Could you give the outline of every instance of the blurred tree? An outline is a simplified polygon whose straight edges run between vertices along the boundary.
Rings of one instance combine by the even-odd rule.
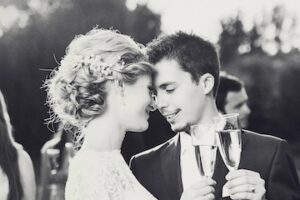
[[[48,117],[47,112],[48,108],[45,104],[46,94],[41,88],[44,79],[49,75],[49,71],[58,65],[57,63],[64,54],[66,48],[75,35],[85,33],[97,25],[102,28],[110,28],[117,29],[122,33],[127,34],[131,34],[133,38],[145,43],[153,39],[160,31],[160,17],[152,12],[146,7],[137,7],[137,10],[131,11],[127,8],[125,0],[64,0],[60,1],[42,0],[27,1],[28,4],[25,11],[31,15],[27,25],[23,28],[12,28],[0,38],[0,88],[4,93],[8,102],[9,110],[15,129],[15,133],[17,141],[21,142],[24,146],[35,159],[39,156],[39,151],[42,145],[50,137],[50,133],[43,121]],[[19,0],[13,0],[11,4],[19,2]]]
[[[254,25],[250,31],[249,30],[248,36],[248,40],[250,49],[248,50],[252,53],[257,54],[264,54],[264,52],[261,45],[262,41],[261,40],[261,35],[258,29],[259,29],[259,25],[258,24],[254,24]]]
[[[220,47],[220,57],[221,63],[225,65],[233,59],[239,55],[240,55],[239,48],[246,42],[247,34],[244,30],[242,21],[241,20],[239,14],[237,17],[224,20],[221,21],[222,31],[219,37],[219,39],[218,43]]]
[[[275,6],[270,14],[265,14],[261,22],[255,22],[250,30],[245,30],[244,28],[242,19],[240,14],[234,17],[221,21],[221,25],[222,29],[221,33],[219,37],[218,44],[220,48],[220,57],[221,63],[225,66],[233,60],[238,56],[248,54],[269,54],[273,55],[283,53],[287,53],[296,48],[293,43],[299,36],[299,33],[297,33],[297,25],[295,16],[286,12],[285,7],[281,6]]]
[[[296,22],[296,17],[294,16],[289,16],[284,6],[276,6],[273,10],[271,21],[273,25],[275,28],[275,32],[274,41],[276,45],[278,53],[282,53],[285,51],[284,49],[285,44],[288,40],[292,40],[295,37],[297,37],[295,32],[297,23]]]
[[[145,5],[138,5],[131,15],[131,26],[130,35],[134,38],[139,42],[145,45],[147,43],[153,38],[155,38],[160,32],[160,26],[161,24],[159,15],[154,13]],[[139,30],[142,29],[144,30]]]

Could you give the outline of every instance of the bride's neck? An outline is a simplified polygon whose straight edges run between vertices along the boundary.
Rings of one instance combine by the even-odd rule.
[[[117,150],[121,149],[121,146],[126,132],[125,131],[116,121],[114,117],[109,115],[103,115],[99,117],[92,120],[82,131],[84,135],[84,141],[81,149],[83,150],[102,151],[106,151]]]

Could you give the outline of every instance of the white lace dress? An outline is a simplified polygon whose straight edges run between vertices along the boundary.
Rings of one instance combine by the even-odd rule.
[[[83,150],[78,152],[70,163],[69,174],[66,187],[66,200],[156,200],[137,180],[132,173],[118,150],[106,152],[84,151]]]
[[[3,171],[0,165],[0,200],[7,200],[9,189],[9,184],[8,179],[6,175]]]

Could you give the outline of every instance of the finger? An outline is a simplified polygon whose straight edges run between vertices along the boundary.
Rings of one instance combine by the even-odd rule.
[[[201,179],[192,185],[191,188],[197,189],[202,188],[206,186],[211,186],[216,185],[216,182],[212,179],[207,177],[203,177],[203,179]]]
[[[240,169],[238,170],[231,171],[226,175],[225,179],[226,177],[226,180],[230,180],[236,178],[244,176],[259,177],[260,179],[260,174],[256,172],[249,170],[244,169]]]
[[[254,193],[261,197],[264,197],[266,193],[266,191],[265,187],[261,188],[255,188]]]
[[[214,200],[215,198],[214,194],[211,193],[205,196],[203,196],[205,197],[200,199],[203,200],[201,199],[209,200]]]
[[[228,181],[228,188],[232,188],[243,185],[262,185],[263,180],[259,178],[255,177],[247,176],[242,176],[244,177],[239,177],[232,179]]]
[[[189,199],[196,200],[215,200],[215,198],[214,194],[210,194],[212,193],[209,194],[204,196],[200,195],[195,196]]]
[[[231,197],[233,195],[237,199],[241,199],[245,198],[245,199],[249,198],[252,199],[255,195],[255,199],[260,199],[265,195],[266,191],[264,184],[260,185],[257,185],[246,184],[238,186],[237,186],[228,190]],[[244,198],[241,198],[242,197]]]
[[[239,199],[247,200],[251,200],[255,198],[255,194],[253,193],[237,193],[233,195],[230,195],[230,198],[234,200],[241,200]]]
[[[240,185],[232,188],[229,188],[229,193],[230,195],[234,195],[238,193],[255,193],[255,186],[250,184],[242,184],[244,185]]]
[[[199,193],[199,195],[204,196],[206,196],[214,193],[215,191],[215,189],[211,186],[207,186],[203,188],[202,187],[199,191],[198,189]]]

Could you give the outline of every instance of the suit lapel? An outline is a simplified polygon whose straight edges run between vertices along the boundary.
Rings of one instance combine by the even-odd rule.
[[[183,189],[181,176],[180,157],[180,153],[181,149],[180,144],[179,134],[178,134],[170,141],[169,145],[164,151],[161,156],[161,168],[163,173],[162,173],[164,184],[165,189],[166,187],[166,192],[169,200],[179,200],[181,196]]]

